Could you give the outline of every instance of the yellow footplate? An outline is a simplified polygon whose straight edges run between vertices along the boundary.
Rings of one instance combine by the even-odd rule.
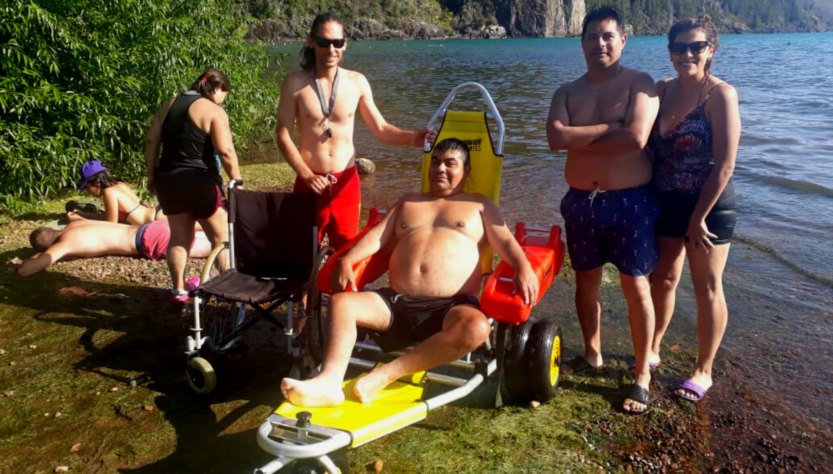
[[[335,407],[319,407],[313,408],[297,407],[288,402],[282,403],[274,413],[293,420],[299,412],[306,411],[312,413],[311,422],[315,425],[346,431],[352,435],[352,448],[357,447],[426,418],[428,410],[426,404],[422,401],[423,387],[410,382],[396,381],[381,391],[371,403],[363,403],[355,396],[353,388],[356,379],[344,382],[343,387],[345,402]],[[409,377],[411,381],[418,383],[423,373]]]

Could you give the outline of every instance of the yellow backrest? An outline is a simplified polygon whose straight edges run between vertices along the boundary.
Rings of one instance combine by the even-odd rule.
[[[453,111],[449,110],[446,113],[438,134],[435,144],[447,138],[456,138],[462,140],[470,147],[471,171],[467,181],[464,186],[464,192],[473,193],[479,193],[491,199],[495,204],[499,203],[503,157],[495,153],[489,130],[485,112],[473,112]],[[433,149],[433,145],[431,150],[424,153],[422,165],[422,177],[421,192],[425,193],[429,192],[429,184],[428,175]],[[492,269],[493,251],[490,247],[485,247],[481,255],[483,273],[490,273]]]

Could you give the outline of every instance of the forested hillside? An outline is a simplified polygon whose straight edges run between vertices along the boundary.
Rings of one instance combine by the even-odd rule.
[[[632,24],[636,34],[663,34],[673,19],[684,18],[708,12],[716,22],[724,31],[740,33],[749,32],[771,32],[822,31],[827,29],[827,23],[817,14],[819,13],[812,2],[802,2],[798,0],[586,0],[588,9],[601,4],[615,5],[626,14],[628,23]]]
[[[314,14],[323,11],[335,11],[343,17],[348,27],[348,34],[355,39],[375,39],[463,37],[492,37],[567,36],[577,34],[576,25],[580,25],[580,18],[573,18],[601,4],[615,5],[624,13],[635,34],[663,34],[674,20],[706,12],[712,16],[723,31],[739,33],[764,32],[795,32],[826,31],[833,23],[833,0],[356,0],[348,1],[326,0],[238,0],[241,10],[262,21],[251,33],[249,39],[272,40],[303,37]]]

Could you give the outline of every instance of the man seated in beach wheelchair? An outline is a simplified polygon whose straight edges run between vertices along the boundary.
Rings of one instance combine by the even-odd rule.
[[[345,253],[340,252],[330,258],[338,258],[330,286],[335,292],[329,302],[328,332],[320,372],[309,380],[282,379],[281,390],[286,400],[296,407],[324,407],[341,405],[346,399],[342,387],[357,337],[357,327],[365,327],[385,354],[417,345],[389,363],[376,365],[370,372],[355,381],[352,394],[363,403],[372,402],[387,386],[401,378],[456,361],[489,342],[493,321],[481,310],[478,298],[482,282],[481,252],[490,245],[514,271],[511,281],[513,297],[520,298],[527,311],[540,300],[540,279],[521,246],[508,228],[497,206],[485,195],[464,192],[463,188],[471,171],[469,147],[460,140],[449,137],[434,146],[428,171],[429,193],[406,193],[391,207],[378,224],[369,228]],[[357,276],[353,268],[375,254],[388,258],[389,287],[357,292]]]

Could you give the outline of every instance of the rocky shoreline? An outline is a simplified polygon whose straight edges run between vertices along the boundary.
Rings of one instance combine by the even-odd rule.
[[[585,13],[584,8],[576,8],[570,11],[557,10],[554,16],[542,16],[535,12],[518,11],[512,14],[512,21],[504,25],[494,24],[447,27],[418,19],[406,18],[393,21],[387,25],[375,18],[359,18],[345,26],[347,37],[353,41],[370,40],[427,40],[450,39],[492,39],[558,37],[575,37],[581,34],[581,19]],[[249,42],[271,43],[303,40],[312,21],[312,17],[297,19],[265,18],[252,25],[245,38]],[[798,25],[783,25],[779,27],[764,27],[756,29],[739,20],[725,20],[718,26],[722,34],[754,34],[809,33],[829,31],[828,25],[821,18],[815,18],[811,21]],[[628,22],[625,27],[627,34],[643,36],[666,35],[667,24],[635,27]]]
[[[352,25],[347,27],[347,34],[350,40],[423,40],[446,39],[502,39],[508,37],[506,29],[501,26],[492,25],[479,28],[468,28],[459,32],[419,20],[403,20],[397,28],[388,28],[378,21],[370,18],[364,18],[357,21]],[[293,31],[298,31],[297,27],[290,22],[283,20],[270,18],[261,21],[252,27],[246,36],[246,40],[254,42],[274,43],[284,41],[301,41],[304,37],[296,35]],[[304,23],[312,23],[310,19]]]
[[[480,28],[469,28],[459,32],[417,20],[408,21],[402,29],[390,29],[373,19],[364,19],[348,30],[348,38],[353,41],[441,40],[452,39],[512,39],[505,27],[494,25],[484,26]],[[265,19],[253,26],[244,39],[254,43],[270,43],[302,41],[304,37],[295,35],[283,20],[273,19]],[[724,25],[721,31],[726,34],[775,34],[798,33],[816,33],[828,31],[824,29],[780,29],[754,30],[745,24],[738,22]],[[638,36],[664,36],[668,31],[655,29],[641,31]],[[632,25],[626,24],[626,32],[630,35],[635,35]],[[560,37],[573,37],[579,35],[561,35]]]

